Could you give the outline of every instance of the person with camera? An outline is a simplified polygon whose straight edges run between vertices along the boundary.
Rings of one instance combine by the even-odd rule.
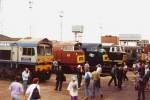
[[[22,72],[22,78],[23,82],[24,94],[26,92],[27,88],[30,75],[30,70],[28,68],[24,68],[26,69]]]

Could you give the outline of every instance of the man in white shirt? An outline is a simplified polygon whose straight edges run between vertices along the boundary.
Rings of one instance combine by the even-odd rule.
[[[24,94],[26,92],[28,80],[30,75],[30,72],[28,68],[24,68],[26,69],[22,72],[22,77],[24,90]]]

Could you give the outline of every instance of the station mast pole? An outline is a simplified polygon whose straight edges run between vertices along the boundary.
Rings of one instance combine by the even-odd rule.
[[[31,39],[32,31],[32,23],[31,22],[32,18],[32,14],[33,2],[32,0],[31,0],[27,3],[29,3],[29,13],[30,11],[29,16],[29,36]]]
[[[62,11],[61,10],[59,15],[60,19],[60,41],[63,41],[63,35],[62,37],[63,33],[63,22],[64,12]]]

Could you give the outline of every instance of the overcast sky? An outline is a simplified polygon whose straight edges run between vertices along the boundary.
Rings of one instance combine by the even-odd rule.
[[[74,25],[84,25],[83,42],[99,42],[100,40],[100,35],[113,34],[113,35],[124,34],[142,34],[146,39],[150,39],[150,25],[150,11],[149,0],[32,0],[33,2],[33,6],[32,10],[29,10],[29,0],[1,0],[2,2],[2,6],[0,14],[1,29],[0,31],[4,34],[9,36],[18,37],[23,37],[30,36],[29,31],[29,27],[31,23],[31,27],[32,37],[47,37],[50,39],[60,40],[60,16],[59,18],[60,11],[64,11],[63,24],[63,40],[74,40],[74,35],[71,29],[73,24]]]

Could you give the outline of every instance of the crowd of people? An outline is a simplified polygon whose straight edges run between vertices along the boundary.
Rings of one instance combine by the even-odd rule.
[[[76,75],[73,75],[70,82],[69,81],[67,89],[69,92],[71,100],[78,100],[78,91],[82,89],[83,89],[84,100],[98,98],[103,98],[103,94],[101,82],[102,67],[100,64],[96,65],[96,69],[94,71],[90,72],[90,66],[87,62],[84,66],[80,65],[77,66]],[[22,72],[22,84],[20,83],[21,77],[17,76],[16,75],[15,81],[10,84],[9,88],[11,92],[12,100],[20,100],[20,96],[22,93],[26,96],[28,96],[28,100],[40,100],[40,86],[38,85],[39,81],[39,79],[37,78],[33,78],[32,82],[33,83],[28,86],[28,81],[30,77],[31,73],[29,69],[28,68],[24,68],[26,69]],[[138,96],[137,100],[145,100],[145,88],[149,87],[150,83],[149,84],[150,71],[150,67],[149,63],[141,62],[137,62],[133,64],[133,70],[135,77],[135,89],[137,90],[137,94]],[[109,87],[114,80],[114,86],[118,88],[120,90],[122,90],[122,85],[124,81],[128,81],[130,79],[127,77],[128,67],[125,61],[122,65],[119,65],[113,64],[110,75],[111,75],[111,78],[108,83],[108,85]],[[66,78],[63,71],[62,66],[57,64],[56,69],[55,67],[56,80],[55,91],[62,91],[62,86],[64,81],[66,81]]]
[[[141,100],[141,94],[142,96],[142,100],[145,100],[145,89],[148,88],[149,88],[150,82],[149,84],[150,71],[150,67],[149,62],[144,62],[146,63],[142,62],[138,62],[134,64],[133,63],[133,67],[135,75],[135,88],[138,92],[138,99],[136,100]]]

